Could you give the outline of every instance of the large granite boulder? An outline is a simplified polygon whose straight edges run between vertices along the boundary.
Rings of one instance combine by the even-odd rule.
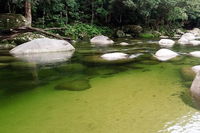
[[[176,42],[170,39],[162,39],[159,41],[159,45],[162,47],[173,47],[175,43]]]
[[[194,66],[192,67],[192,71],[193,71],[197,74],[199,71],[200,73],[200,65],[196,65],[198,66]]]
[[[68,42],[63,40],[59,40],[46,38],[42,38],[40,39],[36,39],[26,43],[20,45],[11,50],[10,53],[15,55],[18,54],[23,54],[38,53],[55,52],[69,51],[74,50],[76,49]]]
[[[192,93],[193,98],[199,102],[200,102],[200,71],[196,76],[194,80],[190,89],[191,95]]]
[[[178,56],[179,55],[175,52],[168,49],[160,49],[160,50],[156,52],[155,56],[158,60],[163,61],[167,61]]]
[[[26,21],[25,17],[19,14],[15,14],[8,13],[4,14],[0,14],[0,30],[4,30],[3,31],[16,28],[24,26],[26,26]]]
[[[97,36],[96,36],[90,40],[91,43],[95,45],[102,46],[106,46],[114,44],[114,41],[105,36],[101,35]]]

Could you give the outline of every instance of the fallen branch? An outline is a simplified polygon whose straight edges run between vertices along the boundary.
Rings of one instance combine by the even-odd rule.
[[[64,37],[50,32],[48,32],[44,30],[39,28],[29,27],[19,27],[21,28],[14,29],[9,31],[9,34],[5,34],[0,36],[0,40],[11,40],[19,35],[23,33],[30,32],[38,32],[43,34],[49,36],[53,37],[57,39],[71,41],[71,39],[69,38]]]
[[[50,36],[57,38],[57,39],[70,41],[71,39],[70,38],[66,38],[56,34],[48,32],[42,29],[38,28],[31,27],[27,27],[27,29],[34,31],[36,31],[44,34]]]

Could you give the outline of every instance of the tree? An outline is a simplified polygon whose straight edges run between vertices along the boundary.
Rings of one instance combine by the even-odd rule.
[[[27,26],[31,26],[32,24],[32,13],[31,8],[32,10],[31,5],[31,1],[29,0],[25,0],[25,7],[24,5],[25,9],[25,17],[27,21]]]

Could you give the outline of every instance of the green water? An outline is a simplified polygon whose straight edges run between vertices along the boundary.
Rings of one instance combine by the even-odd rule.
[[[89,46],[86,42],[76,44],[76,51],[70,60],[53,64],[41,65],[37,65],[24,63],[18,59],[10,57],[7,50],[0,50],[0,129],[0,133],[196,133],[200,132],[200,113],[195,103],[190,96],[186,85],[180,73],[181,68],[187,66],[200,65],[200,59],[186,56],[183,56],[174,61],[160,62],[150,56],[159,48],[157,44],[146,43],[145,39],[142,43],[137,44],[135,40],[122,40],[136,45],[126,47],[118,46],[113,46],[109,48],[97,48]],[[91,61],[86,61],[85,57],[100,55],[109,51],[123,51],[130,54],[142,52],[144,55],[136,60],[123,64],[95,63]],[[64,83],[70,84],[71,83],[76,84],[76,81],[82,81],[87,81],[91,87],[80,91],[58,90],[54,88],[58,85]],[[172,49],[179,52],[188,52],[200,49],[200,47],[177,47]]]

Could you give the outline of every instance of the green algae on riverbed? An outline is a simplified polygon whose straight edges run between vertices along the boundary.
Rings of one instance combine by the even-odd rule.
[[[185,92],[187,88],[184,88],[181,84],[181,80],[177,70],[169,63],[163,63],[163,64],[152,66],[148,66],[149,71],[143,72],[143,69],[131,70],[116,74],[110,77],[96,77],[91,79],[90,82],[92,87],[88,90],[79,92],[61,91],[55,91],[53,87],[69,78],[64,76],[62,80],[54,81],[47,85],[41,86],[31,91],[20,93],[12,94],[12,97],[7,94],[0,97],[0,132],[5,133],[33,133],[38,132],[47,133],[51,132],[56,133],[103,133],[107,132],[112,133],[118,132],[133,133],[153,133],[164,130],[166,123],[183,116],[189,112],[196,112],[194,109],[184,103],[180,97],[181,92]]]
[[[134,45],[127,48],[116,46],[111,47],[106,50],[106,48],[95,48],[85,44],[77,46],[77,51],[71,60],[60,64],[46,65],[34,65],[30,67],[26,67],[11,57],[12,60],[0,62],[6,65],[0,69],[0,133],[92,133],[153,133],[157,132],[162,133],[183,132],[192,133],[199,130],[198,126],[200,123],[200,115],[193,101],[185,84],[189,84],[182,77],[180,73],[181,68],[194,66],[200,63],[199,59],[186,56],[182,56],[181,59],[174,61],[160,62],[152,58],[151,54],[155,53],[160,47],[156,44],[143,43]],[[146,55],[136,61],[124,64],[93,64],[82,61],[83,57],[106,53],[112,51],[125,51],[131,54],[138,53],[140,49]],[[82,91],[56,90],[55,87],[62,83],[66,83],[70,81],[79,81],[82,80],[87,80],[87,84],[90,88]],[[198,49],[199,47],[184,49],[176,46],[173,51],[178,51],[187,52]],[[125,40],[130,42],[135,40]],[[8,56],[4,53],[0,54]]]

